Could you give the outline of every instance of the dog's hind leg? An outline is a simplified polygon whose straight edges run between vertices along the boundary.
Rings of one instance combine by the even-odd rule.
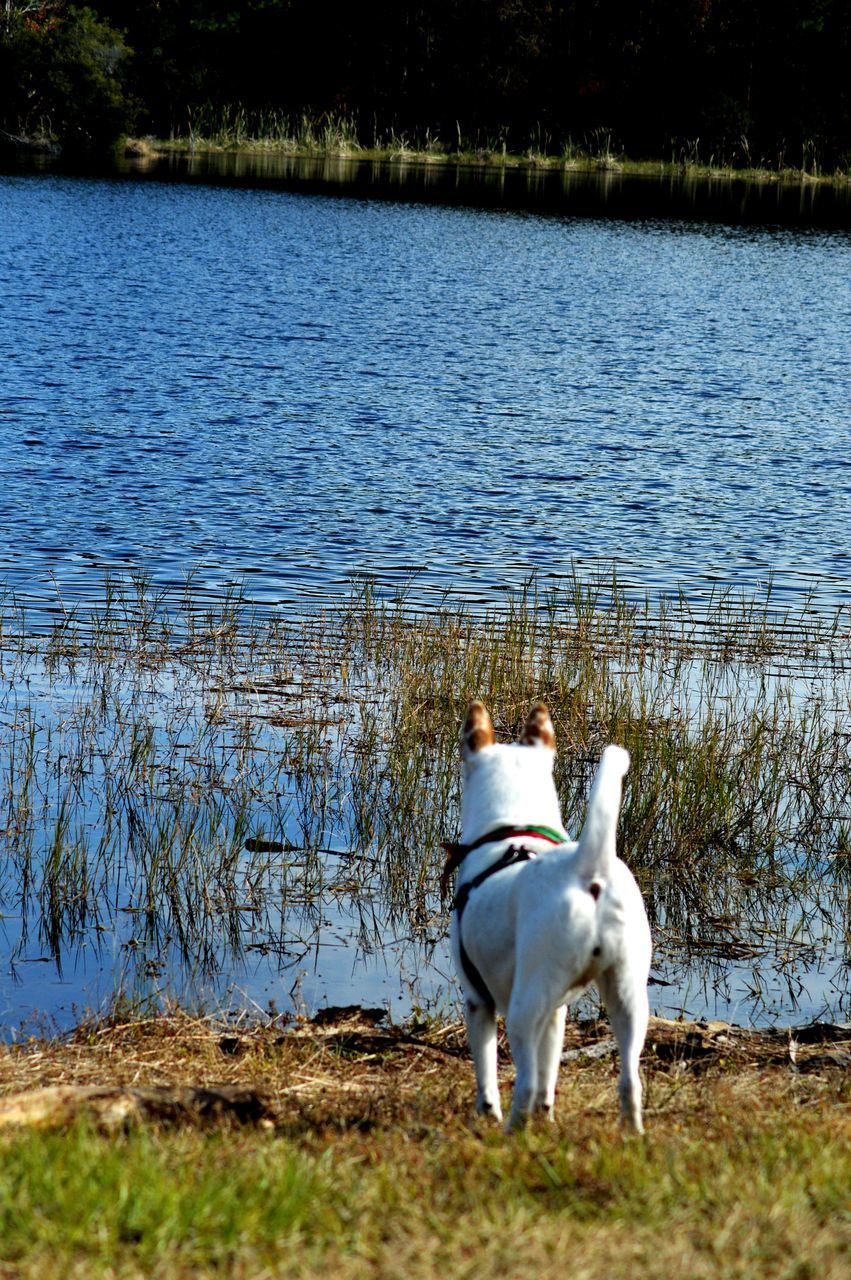
[[[479,1114],[491,1116],[498,1120],[503,1119],[498,1086],[497,1063],[497,1025],[495,1012],[482,1002],[467,999],[465,1012],[468,1037],[474,1064],[477,1086],[477,1098],[476,1109]]]
[[[546,1114],[551,1121],[554,1117],[554,1105],[556,1085],[560,1063],[567,1009],[565,1004],[555,1010],[545,1025],[540,1037],[538,1049],[538,1086],[533,1109]]]
[[[618,1043],[621,1067],[618,1087],[622,1124],[638,1133],[643,1133],[642,1110],[642,1088],[638,1068],[640,1055],[644,1044],[649,1018],[649,1009],[646,981],[638,981],[631,974],[609,970],[598,979],[599,990]]]

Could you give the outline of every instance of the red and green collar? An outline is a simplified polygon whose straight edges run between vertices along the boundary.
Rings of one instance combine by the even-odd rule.
[[[464,844],[456,842],[444,842],[440,845],[447,855],[440,882],[441,895],[444,899],[448,892],[449,879],[470,852],[489,843],[495,843],[509,839],[530,838],[543,840],[556,845],[565,843],[570,839],[566,834],[545,826],[502,826],[492,830],[470,844]]]

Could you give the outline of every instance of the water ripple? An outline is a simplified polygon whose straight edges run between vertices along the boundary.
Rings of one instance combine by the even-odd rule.
[[[697,598],[718,578],[754,590],[772,576],[777,593],[797,597],[815,577],[835,599],[849,599],[848,387],[851,383],[851,242],[846,232],[598,220],[318,197],[258,190],[47,177],[0,178],[0,475],[0,577],[37,606],[53,573],[71,601],[99,596],[104,566],[147,567],[164,584],[199,566],[214,589],[247,575],[258,599],[294,604],[343,589],[349,574],[367,572],[391,588],[416,576],[415,590],[426,600],[450,587],[484,601],[535,573],[556,582],[572,565],[616,561],[637,589],[666,590],[682,583]]]

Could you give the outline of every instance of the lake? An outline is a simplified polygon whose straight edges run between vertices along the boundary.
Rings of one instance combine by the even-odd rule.
[[[367,572],[388,587],[411,581],[425,600],[453,587],[484,602],[535,573],[558,582],[571,568],[615,560],[628,582],[655,592],[683,585],[696,597],[719,581],[758,591],[770,576],[782,596],[807,590],[814,578],[836,599],[848,599],[851,462],[847,446],[851,350],[851,232],[660,221],[614,221],[183,184],[12,176],[0,183],[0,468],[7,480],[0,516],[0,577],[38,609],[57,579],[68,601],[86,600],[105,567],[148,568],[163,584],[177,584],[191,568],[212,592],[241,579],[258,600],[293,606],[342,590],[351,574]]]
[[[34,634],[102,600],[105,574],[140,573],[176,597],[190,574],[196,596],[215,602],[236,585],[263,611],[301,617],[345,598],[352,579],[366,574],[386,596],[404,588],[412,604],[432,607],[448,592],[477,608],[497,605],[534,575],[544,588],[611,566],[634,599],[683,591],[697,610],[723,585],[782,604],[844,605],[851,598],[849,407],[851,368],[851,233],[833,205],[826,219],[783,216],[776,190],[761,224],[724,196],[712,222],[648,199],[630,202],[610,185],[604,203],[489,195],[472,205],[451,197],[336,182],[333,198],[318,192],[315,172],[288,188],[267,165],[256,171],[197,169],[181,181],[43,173],[0,176],[0,575],[12,610]],[[40,1011],[67,1023],[73,1009],[114,990],[127,938],[119,932],[94,961],[72,950],[60,975],[55,958],[34,940],[22,980],[19,925],[7,925],[16,961],[2,990],[7,1023]],[[382,958],[380,980],[358,949],[359,916],[323,954],[323,981],[312,985],[306,1003],[382,998],[381,983],[407,1008],[405,960]],[[203,975],[217,999],[231,979],[263,1004],[280,985],[277,968],[267,964],[260,976]],[[33,707],[63,704],[61,696],[32,671]],[[412,949],[419,972],[423,944],[390,937],[391,954]],[[701,995],[687,1007],[698,1014],[709,1008]],[[817,1012],[821,994],[799,1006]]]

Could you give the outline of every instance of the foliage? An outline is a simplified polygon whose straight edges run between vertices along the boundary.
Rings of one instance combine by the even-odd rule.
[[[125,131],[133,116],[123,77],[130,52],[122,36],[91,9],[44,5],[39,9],[9,8],[0,39],[0,107],[5,131],[16,136],[59,139],[66,148],[87,150],[107,145]]]
[[[164,0],[95,0],[91,10],[43,8],[33,13],[33,0],[8,0],[6,30],[0,39],[7,74],[0,104],[6,123],[47,110],[54,127],[68,116],[69,90],[89,123],[100,112],[104,133],[120,129],[118,105],[127,106],[127,92],[140,104],[134,127],[162,137],[188,134],[203,104],[321,120],[326,113],[358,122],[363,145],[390,134],[454,147],[567,152],[601,139],[632,156],[747,165],[847,168],[851,154],[851,91],[847,74],[851,39],[848,0],[634,0],[443,0],[350,6],[339,0]],[[121,67],[110,66],[104,50],[123,31]],[[57,56],[64,112],[49,98]],[[71,84],[73,65],[84,83]]]

